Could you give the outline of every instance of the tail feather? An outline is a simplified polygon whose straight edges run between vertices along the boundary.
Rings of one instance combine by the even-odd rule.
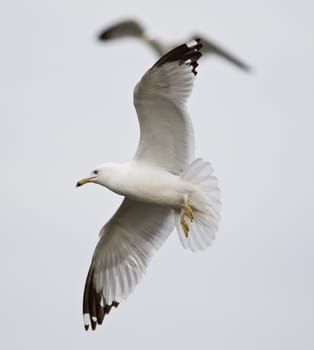
[[[212,175],[213,169],[210,163],[198,158],[191,163],[183,172],[181,176],[182,179],[195,185],[198,189],[197,191],[192,193],[188,199],[193,211],[194,218],[192,222],[187,218],[186,219],[189,229],[188,237],[186,237],[180,223],[180,212],[175,212],[175,222],[181,244],[186,249],[193,251],[203,250],[210,246],[212,242],[215,238],[215,234],[218,230],[220,217],[220,209],[221,205],[220,198],[220,191],[217,184],[217,178]]]
[[[192,182],[192,183],[197,184],[202,182],[202,179],[203,175],[206,179],[212,174],[213,170],[213,169],[210,163],[205,161],[200,158],[197,158],[184,170],[181,176],[182,178]]]

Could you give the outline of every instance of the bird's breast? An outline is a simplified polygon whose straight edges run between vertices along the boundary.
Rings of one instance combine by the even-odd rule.
[[[165,170],[153,167],[128,165],[111,179],[112,180],[107,187],[113,191],[124,196],[138,201],[152,203],[154,204],[176,208],[181,206],[184,200],[184,194],[186,190],[185,182],[178,176],[172,174]]]

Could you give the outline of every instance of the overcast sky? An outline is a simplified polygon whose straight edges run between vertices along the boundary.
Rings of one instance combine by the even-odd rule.
[[[0,270],[1,274],[0,305],[0,344],[2,349],[236,349],[243,350],[314,349],[314,214],[313,118],[314,114],[314,39],[313,2],[309,0],[289,1],[270,0],[260,1],[156,1],[50,1],[30,0],[26,1],[1,1],[0,6],[0,79],[1,97],[0,101],[1,217]],[[188,104],[196,135],[197,154],[212,163],[222,191],[223,206],[221,226],[214,245],[204,252],[194,254],[182,248],[175,232],[154,256],[146,274],[134,292],[110,314],[96,332],[84,332],[81,311],[84,281],[101,226],[115,211],[122,198],[96,185],[75,189],[76,181],[89,173],[94,166],[105,161],[127,161],[132,157],[137,145],[139,132],[132,97],[135,84],[156,59],[153,52],[136,40],[121,40],[104,46],[96,42],[95,36],[102,27],[119,19],[136,16],[155,34],[169,40],[183,41],[190,32],[198,31],[213,38],[253,66],[254,74],[247,74],[214,57],[202,60],[193,92]]]

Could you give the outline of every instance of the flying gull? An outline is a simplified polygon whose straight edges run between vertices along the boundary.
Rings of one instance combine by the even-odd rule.
[[[92,258],[86,281],[83,300],[83,317],[86,331],[90,325],[93,330],[102,323],[105,315],[109,313],[112,307],[117,307],[121,300],[126,298],[138,283],[145,271],[153,252],[159,248],[175,227],[183,247],[193,251],[202,250],[210,245],[218,228],[220,214],[220,192],[210,163],[200,158],[195,159],[194,148],[194,136],[191,119],[186,109],[186,101],[191,92],[202,47],[199,39],[174,49],[162,57],[144,75],[134,89],[134,104],[137,112],[140,128],[140,138],[138,148],[132,161],[123,164],[113,163],[105,163],[94,168],[88,177],[78,181],[77,186],[92,182],[106,187],[112,191],[124,196],[122,203],[116,212],[100,231],[100,237]]]
[[[137,38],[141,40],[151,47],[156,53],[159,57],[164,55],[173,48],[178,45],[174,45],[166,43],[149,34],[139,22],[134,20],[126,20],[113,24],[113,25],[102,30],[98,36],[99,41],[106,41],[118,38],[133,37]],[[196,38],[200,38],[203,46],[202,50],[203,54],[210,55],[216,55],[223,58],[236,66],[241,69],[245,71],[250,71],[252,68],[234,55],[230,53],[212,40],[206,39],[198,34],[196,35],[192,35],[189,40],[195,40]]]

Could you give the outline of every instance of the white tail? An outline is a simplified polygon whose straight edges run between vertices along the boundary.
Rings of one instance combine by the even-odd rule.
[[[193,251],[202,250],[209,246],[215,238],[215,232],[217,232],[219,223],[221,202],[220,201],[220,191],[217,184],[217,178],[212,175],[213,169],[210,163],[198,158],[191,163],[181,174],[181,178],[190,183],[197,186],[198,190],[192,193],[188,199],[189,203],[192,208],[194,217],[192,222],[187,217],[187,223],[189,227],[188,237],[186,237],[182,228],[180,221],[180,212],[175,211],[175,223],[179,238],[184,248],[188,248]]]

